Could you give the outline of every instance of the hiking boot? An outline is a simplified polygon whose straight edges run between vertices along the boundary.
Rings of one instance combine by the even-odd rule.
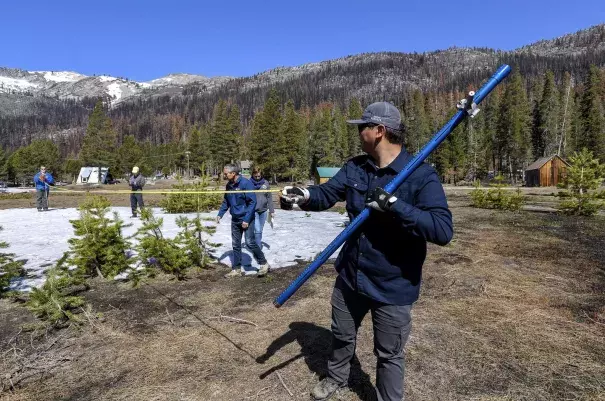
[[[37,212],[42,212],[42,209],[40,208],[36,209],[39,211]]]
[[[327,377],[316,384],[311,393],[312,398],[316,401],[324,401],[329,399],[336,394],[337,390],[344,386],[338,383],[334,379]]]
[[[257,273],[257,275],[258,277],[262,277],[266,275],[269,271],[269,267],[268,263],[264,263],[266,264],[261,265]]]
[[[240,277],[243,274],[237,269],[233,269],[228,273],[223,276],[226,278]]]

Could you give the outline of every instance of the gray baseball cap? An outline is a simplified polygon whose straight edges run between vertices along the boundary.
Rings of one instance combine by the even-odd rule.
[[[357,120],[347,120],[347,123],[360,125],[369,123],[380,124],[395,130],[401,129],[401,116],[399,110],[392,104],[388,102],[376,102],[371,104],[364,110],[361,119]]]

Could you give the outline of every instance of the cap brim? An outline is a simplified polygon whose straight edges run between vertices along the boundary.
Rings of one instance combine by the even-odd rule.
[[[349,124],[354,124],[358,125],[367,123],[367,121],[363,120],[359,119],[361,120],[347,120],[345,121]]]

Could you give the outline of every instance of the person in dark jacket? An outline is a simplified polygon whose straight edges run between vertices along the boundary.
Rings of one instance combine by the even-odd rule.
[[[131,207],[132,213],[132,217],[137,217],[137,204],[140,209],[144,208],[143,195],[138,191],[142,191],[146,181],[143,175],[139,171],[139,167],[134,166],[132,170],[132,174],[129,180],[129,184],[133,192],[131,193],[130,198]]]
[[[233,164],[229,164],[224,167],[223,172],[224,176],[228,181],[226,187],[226,191],[243,191],[240,193],[225,193],[224,198],[216,218],[217,225],[225,214],[229,209],[231,216],[231,224],[233,255],[233,263],[231,272],[227,273],[224,277],[228,278],[240,276],[244,273],[241,270],[241,243],[242,235],[245,234],[245,242],[247,247],[252,253],[260,267],[257,273],[259,278],[267,274],[270,269],[264,254],[256,242],[254,236],[254,230],[255,210],[257,202],[255,192],[247,192],[255,189],[252,183],[247,179],[239,175],[239,166]]]
[[[255,239],[259,247],[262,249],[262,234],[265,222],[266,222],[269,213],[273,219],[275,212],[271,192],[267,192],[265,193],[256,193],[257,202],[255,211],[254,230]],[[253,168],[252,176],[250,180],[256,190],[268,190],[270,186],[266,179],[262,178],[262,171],[258,168]]]
[[[376,391],[379,401],[403,400],[404,346],[411,330],[411,308],[419,296],[422,267],[427,251],[427,241],[444,246],[451,240],[453,233],[452,217],[436,170],[426,164],[419,166],[397,190],[389,194],[383,189],[404,167],[412,158],[403,147],[404,136],[400,113],[395,106],[384,101],[368,105],[360,120],[349,120],[348,124],[357,124],[364,155],[355,157],[348,161],[335,176],[322,185],[305,188],[289,186],[284,188],[280,200],[287,208],[296,202],[302,210],[315,211],[328,209],[339,201],[346,201],[348,216],[352,221],[367,205],[372,208],[369,218],[345,243],[335,264],[338,274],[332,296],[332,349],[328,364],[328,376],[319,382],[311,392],[315,400],[326,400],[347,383],[351,360],[354,355],[357,331],[365,315],[371,311],[374,331],[374,351],[377,358]]]
[[[36,207],[39,212],[46,211],[48,210],[48,197],[51,184],[54,185],[54,179],[52,175],[46,171],[46,166],[41,166],[39,172],[35,174],[34,179],[36,190]]]

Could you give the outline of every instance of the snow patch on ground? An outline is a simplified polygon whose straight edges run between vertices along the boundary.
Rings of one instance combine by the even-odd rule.
[[[73,229],[69,221],[78,218],[78,211],[74,208],[67,208],[38,212],[34,209],[14,209],[0,210],[0,224],[4,229],[0,234],[0,241],[7,241],[10,247],[5,251],[16,254],[16,260],[26,260],[25,267],[29,277],[13,284],[14,289],[26,291],[42,285],[45,279],[44,271],[52,266],[69,248],[67,240],[73,236]],[[333,212],[309,213],[301,211],[277,211],[273,230],[267,222],[263,231],[264,252],[269,264],[274,269],[294,264],[299,260],[310,261],[330,243],[343,229],[348,219],[345,215]],[[221,245],[211,253],[222,263],[231,266],[232,260],[231,222],[230,215],[226,214],[209,241]],[[179,231],[175,219],[180,215],[163,213],[160,209],[154,209],[155,216],[164,218],[163,233],[172,239]],[[140,219],[130,219],[130,207],[116,207],[111,210],[116,211],[125,222],[133,224],[124,230],[124,236],[132,236],[141,225]],[[255,274],[258,265],[248,250],[243,246],[242,253],[242,263],[249,274]],[[203,213],[202,217],[216,217],[215,213]],[[216,225],[212,222],[204,222],[209,225]],[[194,213],[184,215],[194,217]]]
[[[0,192],[5,193],[18,193],[31,192],[35,192],[35,187],[25,188],[18,188],[12,187],[8,187],[6,188],[0,188]]]

